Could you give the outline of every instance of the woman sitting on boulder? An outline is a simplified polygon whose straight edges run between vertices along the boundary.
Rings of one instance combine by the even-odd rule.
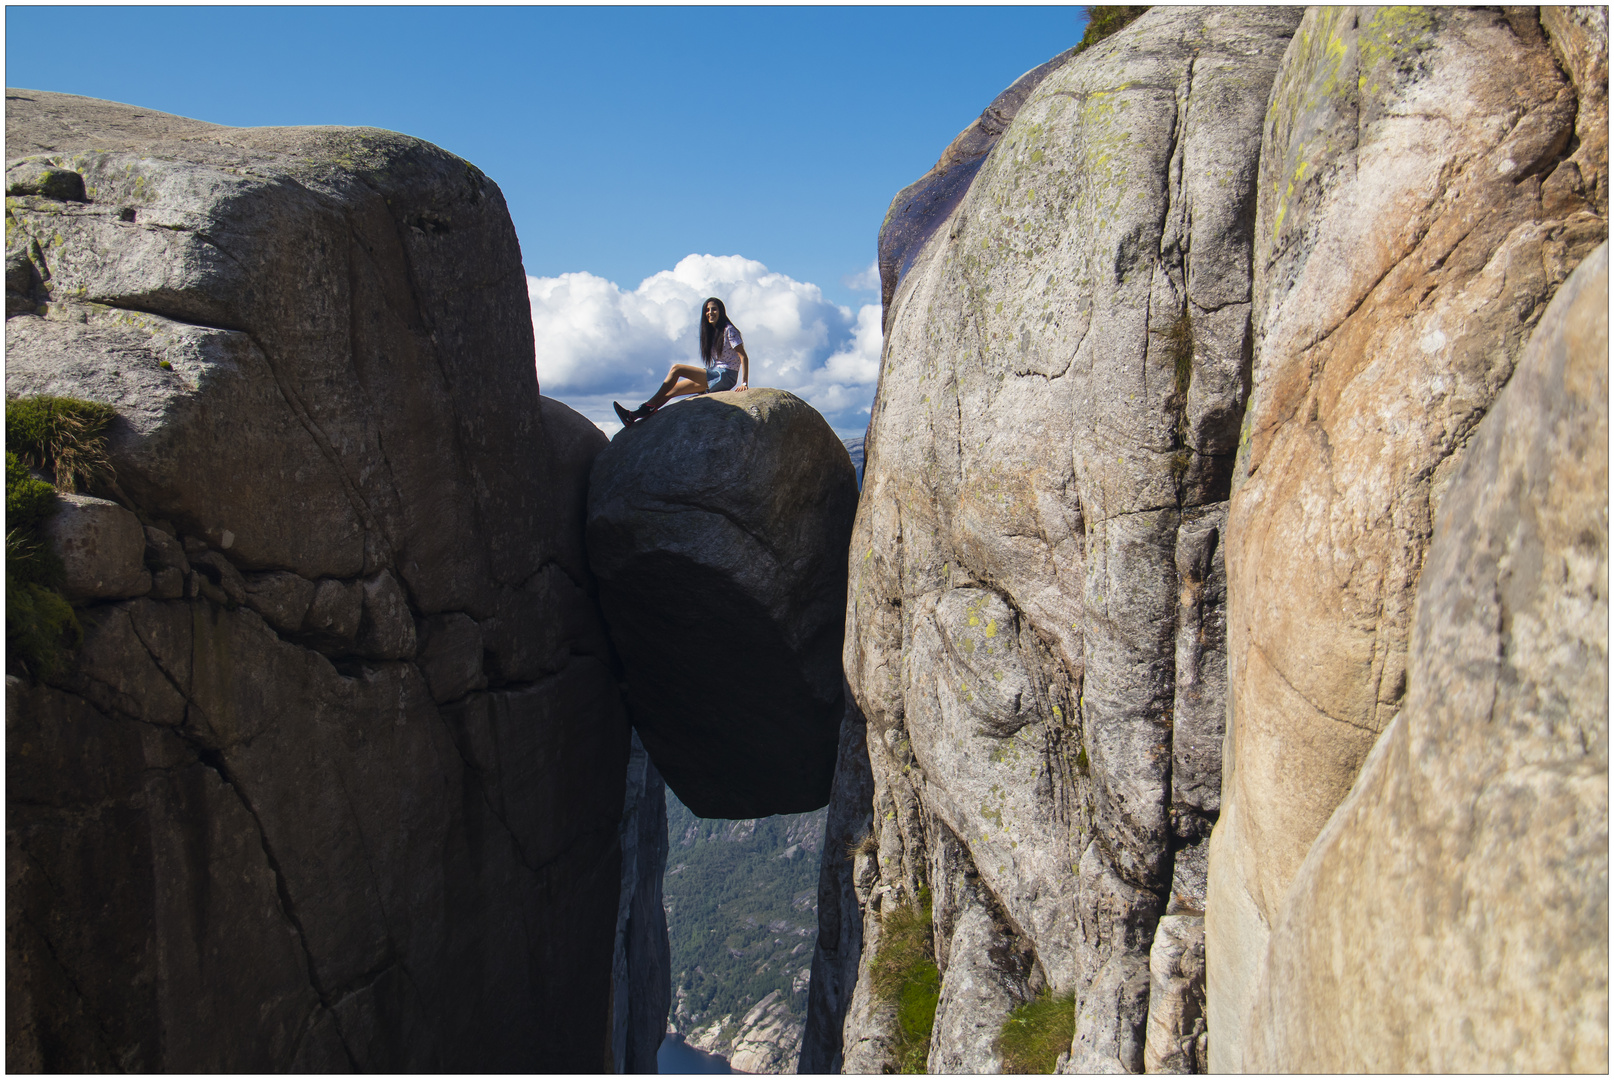
[[[739,330],[728,319],[723,302],[714,296],[704,302],[700,331],[700,350],[705,368],[681,364],[672,364],[662,385],[650,399],[631,412],[615,401],[612,405],[625,428],[653,413],[673,397],[731,390],[743,391],[748,388],[749,361]]]

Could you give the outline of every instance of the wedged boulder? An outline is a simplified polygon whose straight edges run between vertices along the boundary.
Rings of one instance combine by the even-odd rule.
[[[847,545],[858,496],[854,471],[844,446],[817,411],[786,391],[755,389],[714,394],[675,404],[618,435],[594,462],[588,493],[587,546],[612,641],[622,662],[631,717],[656,766],[681,801],[702,817],[745,818],[815,810],[828,802],[842,711],[840,660],[845,604]]]
[[[7,1064],[33,1071],[598,1071],[610,1052],[613,949],[629,734],[582,549],[584,485],[603,436],[586,419],[538,395],[519,246],[498,188],[468,162],[406,135],[358,128],[233,129],[65,94],[7,91],[8,173],[6,391],[72,395],[115,406],[108,447],[117,482],[120,564],[151,586],[146,598],[116,601],[103,589],[79,609],[86,638],[74,661],[47,686],[7,682]]]
[[[1606,243],[1573,273],[1543,316],[1517,369],[1471,440],[1440,509],[1419,587],[1405,703],[1300,868],[1273,936],[1252,1012],[1245,1061],[1254,1072],[1598,1072],[1608,1063],[1609,834],[1608,829],[1608,248]]]
[[[1475,430],[1507,381],[1556,289],[1608,233],[1606,140],[1575,142],[1581,92],[1561,68],[1533,8],[1310,8],[1273,86],[1262,149],[1255,226],[1252,384],[1226,530],[1229,760],[1211,849],[1206,917],[1211,1061],[1216,1071],[1244,1071],[1243,1039],[1266,946],[1297,871],[1377,741],[1403,707],[1417,585],[1443,501]],[[1606,111],[1606,86],[1585,107]]]

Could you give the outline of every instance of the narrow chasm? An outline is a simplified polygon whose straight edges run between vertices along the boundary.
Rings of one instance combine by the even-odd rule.
[[[719,1061],[736,1073],[796,1073],[805,1023],[819,919],[818,882],[826,820],[826,810],[739,820],[700,818],[669,793],[667,801],[667,860],[662,886],[670,954],[672,1000],[659,1059],[663,1072],[717,1071]]]

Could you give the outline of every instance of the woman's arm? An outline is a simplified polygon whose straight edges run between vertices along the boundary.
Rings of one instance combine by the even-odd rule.
[[[747,353],[743,345],[736,347],[735,351],[741,360],[741,373],[739,381],[734,389],[737,391],[748,389],[748,378],[749,362]]]

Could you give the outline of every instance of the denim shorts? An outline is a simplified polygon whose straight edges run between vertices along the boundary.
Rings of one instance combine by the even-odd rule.
[[[737,384],[739,372],[735,368],[706,367],[707,393],[720,392],[730,390]]]

